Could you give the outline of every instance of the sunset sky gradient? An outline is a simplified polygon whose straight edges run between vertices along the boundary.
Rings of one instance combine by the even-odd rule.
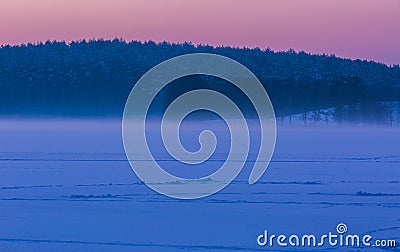
[[[73,40],[97,38],[123,38],[127,40],[148,40],[178,42],[189,41],[204,44],[270,48],[274,50],[286,50],[291,48],[308,52],[334,54],[341,57],[373,60],[389,64],[400,64],[400,0],[236,0],[168,0],[112,0],[0,0],[0,44],[15,44],[51,40]]]

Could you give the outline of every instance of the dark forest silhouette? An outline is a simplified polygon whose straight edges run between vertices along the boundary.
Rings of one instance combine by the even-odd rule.
[[[172,57],[188,53],[201,52],[220,54],[238,61],[247,67],[260,79],[270,96],[278,116],[291,115],[313,110],[317,114],[320,109],[334,107],[336,112],[331,115],[339,120],[356,120],[361,121],[370,120],[393,121],[393,114],[399,118],[399,107],[390,101],[400,101],[400,67],[367,61],[343,59],[330,55],[316,55],[290,50],[286,52],[276,52],[269,50],[223,47],[214,47],[206,45],[193,45],[189,43],[177,44],[133,41],[128,43],[119,39],[112,40],[76,41],[68,44],[64,42],[51,42],[13,46],[1,46],[0,51],[0,115],[8,116],[121,116],[126,99],[132,87],[143,74],[157,64]],[[232,93],[228,85],[221,80],[202,76],[195,76],[178,81],[162,92],[159,109],[163,109],[171,98],[179,94],[177,86],[185,82],[187,87],[206,87]],[[346,107],[349,118],[344,119],[341,112]]]

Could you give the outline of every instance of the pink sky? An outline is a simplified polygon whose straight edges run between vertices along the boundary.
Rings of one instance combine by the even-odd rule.
[[[64,40],[68,41],[86,38],[106,38],[121,37],[127,40],[148,40],[177,42],[190,41],[194,43],[270,48],[274,50],[286,50],[290,48],[315,53],[333,53],[342,57],[373,60],[391,64],[400,64],[400,0],[197,0],[52,0],[0,0],[0,44],[15,44],[48,40]]]

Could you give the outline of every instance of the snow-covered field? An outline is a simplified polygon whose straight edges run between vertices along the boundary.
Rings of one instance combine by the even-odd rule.
[[[232,184],[215,195],[197,200],[175,200],[156,193],[140,182],[131,169],[124,153],[121,135],[121,121],[20,121],[0,120],[0,251],[168,251],[183,250],[214,251],[247,250],[276,251],[285,249],[278,247],[259,247],[256,238],[265,231],[276,234],[312,234],[319,235],[336,231],[337,224],[345,223],[352,234],[370,234],[376,239],[395,239],[399,247],[400,241],[400,128],[336,127],[332,125],[301,127],[278,126],[277,144],[272,162],[261,180],[253,186],[246,184],[250,170],[244,170]],[[357,248],[343,248],[326,246],[317,250],[357,251]],[[372,248],[365,248],[361,251],[368,251]]]

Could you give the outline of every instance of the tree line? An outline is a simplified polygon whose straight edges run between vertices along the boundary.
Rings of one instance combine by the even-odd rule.
[[[207,45],[194,45],[190,43],[175,44],[164,42],[156,43],[152,41],[143,42],[135,41],[127,42],[119,39],[109,40],[82,40],[69,43],[53,41],[42,43],[0,47],[0,115],[85,116],[121,116],[128,93],[140,77],[155,65],[169,58],[183,54],[199,52],[213,53],[226,56],[238,61],[250,69],[260,80],[269,94],[278,116],[283,116],[330,107],[342,107],[349,104],[363,103],[372,104],[400,100],[400,65],[388,66],[381,63],[362,60],[352,60],[340,58],[333,55],[320,55],[294,51],[276,52],[270,49],[250,48],[215,47]],[[173,83],[160,93],[158,110],[165,108],[171,100],[183,90],[198,87],[206,87],[222,91],[234,96],[236,92],[220,79],[201,76],[193,76]],[[238,101],[246,105],[245,98],[237,97]]]

